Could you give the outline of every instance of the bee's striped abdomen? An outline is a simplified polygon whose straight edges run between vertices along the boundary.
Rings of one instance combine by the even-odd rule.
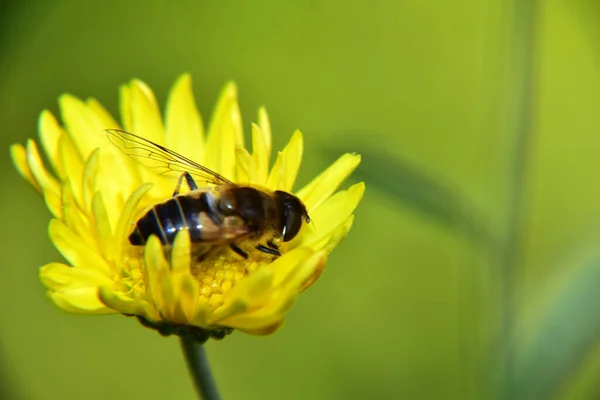
[[[163,203],[156,205],[138,220],[135,229],[129,237],[131,245],[144,245],[151,235],[156,235],[161,241],[163,245],[172,244],[178,232],[183,229],[187,229],[192,243],[216,241],[221,235],[221,230],[218,223],[216,214],[210,205],[207,192],[203,192],[196,196],[176,196]]]

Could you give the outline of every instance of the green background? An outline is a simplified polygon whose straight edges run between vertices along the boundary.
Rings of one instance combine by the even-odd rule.
[[[281,148],[297,127],[305,134],[306,150],[299,184],[303,184],[346,150],[364,154],[362,165],[350,181],[366,180],[367,190],[351,233],[333,254],[322,278],[296,303],[281,331],[264,339],[235,333],[224,341],[208,343],[207,350],[224,399],[329,398],[493,399],[600,398],[600,304],[596,292],[600,286],[600,170],[599,103],[600,9],[594,1],[406,0],[371,1],[270,0],[214,2],[85,2],[73,1],[6,2],[0,10],[0,94],[1,148],[0,247],[3,257],[0,278],[0,399],[191,399],[195,397],[176,338],[165,339],[124,316],[86,317],[67,315],[48,302],[37,276],[39,265],[61,259],[46,237],[49,214],[39,196],[17,175],[8,157],[8,145],[37,135],[37,117],[43,108],[58,112],[56,99],[62,92],[96,97],[116,115],[118,86],[136,76],[151,85],[163,106],[170,86],[181,72],[191,72],[199,106],[206,122],[221,88],[230,79],[237,81],[246,134],[260,104],[266,106],[272,121],[275,149]]]

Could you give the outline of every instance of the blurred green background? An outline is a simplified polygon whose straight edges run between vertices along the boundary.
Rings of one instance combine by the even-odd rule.
[[[191,72],[199,106],[206,122],[222,85],[231,78],[238,83],[246,133],[260,105],[267,106],[274,132],[274,149],[281,148],[296,127],[305,133],[306,148],[300,186],[347,150],[364,154],[363,163],[350,182],[367,181],[367,193],[357,212],[353,231],[333,254],[322,278],[293,308],[284,327],[275,335],[261,339],[238,333],[206,346],[224,399],[410,398],[415,399],[600,399],[600,304],[596,292],[600,286],[600,77],[600,8],[595,1],[456,0],[451,2],[411,0],[361,2],[308,0],[274,1],[91,2],[39,1],[3,3],[0,9],[0,93],[1,147],[0,248],[4,257],[0,281],[0,399],[194,399],[195,395],[176,338],[166,339],[122,316],[83,317],[64,314],[49,302],[37,277],[38,266],[61,258],[46,238],[49,214],[39,196],[17,175],[8,158],[8,145],[37,135],[37,117],[44,107],[58,113],[56,98],[63,92],[97,98],[117,115],[117,87],[135,76],[150,84],[163,106],[169,88],[180,73]]]

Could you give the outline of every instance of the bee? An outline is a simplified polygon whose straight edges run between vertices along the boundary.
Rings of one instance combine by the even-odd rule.
[[[143,216],[136,221],[135,227],[128,238],[132,246],[144,246],[151,235],[156,235],[164,246],[172,245],[177,234],[184,229],[188,231],[192,245],[193,255],[201,259],[214,249],[227,246],[238,255],[247,259],[249,254],[240,248],[240,243],[249,240],[257,241],[256,250],[275,256],[281,256],[278,243],[291,241],[298,234],[304,223],[311,223],[305,206],[299,198],[287,192],[279,190],[269,191],[248,185],[236,184],[217,173],[167,148],[132,133],[114,129],[106,130],[109,140],[124,153],[149,168],[166,168],[166,172],[175,172],[180,174],[172,196],[169,200],[149,208]],[[185,181],[190,190],[181,194],[181,187]]]

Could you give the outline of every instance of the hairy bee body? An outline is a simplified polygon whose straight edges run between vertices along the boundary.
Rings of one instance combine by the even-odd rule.
[[[143,246],[151,235],[156,235],[164,245],[172,244],[177,233],[183,229],[188,231],[192,243],[201,243],[222,244],[232,241],[237,241],[249,236],[260,236],[268,230],[279,231],[282,224],[274,197],[265,192],[251,187],[236,186],[232,187],[222,187],[217,190],[207,190],[197,189],[182,195],[177,195],[163,203],[156,205],[137,221],[135,229],[129,237],[130,244]],[[229,208],[222,208],[225,198]]]
[[[217,173],[173,151],[133,134],[118,130],[107,130],[110,140],[125,153],[138,161],[148,163],[149,168],[166,168],[168,172],[179,172],[179,180],[171,199],[151,207],[137,222],[129,238],[130,245],[143,246],[152,235],[157,236],[165,246],[172,245],[178,233],[183,230],[187,230],[194,248],[194,255],[201,256],[216,247],[227,245],[240,256],[248,259],[248,254],[237,245],[246,239],[265,239],[265,243],[256,245],[257,250],[276,256],[280,255],[279,248],[276,242],[292,240],[298,233],[304,223],[310,222],[306,208],[299,198],[287,192],[278,190],[272,191],[249,186],[235,184]],[[185,180],[190,192],[180,194],[181,184]],[[208,186],[199,189],[195,178]]]

